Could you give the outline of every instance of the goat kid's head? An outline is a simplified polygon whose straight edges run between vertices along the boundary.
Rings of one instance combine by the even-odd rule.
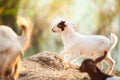
[[[96,62],[91,59],[85,59],[82,63],[79,69],[80,69],[80,72],[96,72]]]
[[[61,20],[60,22],[53,26],[52,31],[55,32],[60,32],[64,31],[66,27],[69,27],[75,30],[77,29],[76,25],[72,23],[69,23],[65,21]]]
[[[95,72],[97,72],[97,68],[96,64],[99,62],[100,62],[106,57],[107,53],[106,51],[105,51],[103,56],[100,57],[95,60],[91,59],[85,59],[82,63],[79,69],[81,73],[82,72],[88,72],[86,73],[91,72],[97,73]]]

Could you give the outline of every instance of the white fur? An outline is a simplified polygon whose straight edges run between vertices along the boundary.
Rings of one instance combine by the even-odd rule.
[[[18,52],[22,51],[23,45],[21,45],[19,38],[16,34],[17,33],[13,33],[15,32],[9,27],[2,25],[0,27],[0,71],[1,73],[3,69],[4,71],[4,69],[8,64],[9,63],[10,63],[12,58],[13,60],[15,56],[16,57],[17,54],[18,56]],[[10,49],[9,53],[5,53],[5,51],[8,49]]]
[[[76,27],[75,25],[71,25],[71,23],[66,22],[66,24],[65,22],[66,26],[64,30],[65,31],[61,31],[61,29],[57,27],[58,22],[57,24],[53,26],[52,31],[55,32],[60,32],[61,34],[64,46],[64,50],[60,53],[64,56],[67,54],[69,54],[73,56],[69,58],[67,62],[69,63],[73,63],[74,61],[80,57],[81,57],[85,56],[90,57],[94,59],[103,55],[104,51],[107,51],[108,53],[106,59],[105,57],[105,61],[108,65],[108,70],[105,72],[111,74],[112,71],[114,67],[115,63],[115,61],[111,58],[110,53],[111,49],[116,45],[117,41],[117,36],[115,34],[111,34],[111,40],[105,37],[106,36],[96,35],[85,35],[79,34],[73,30],[75,29],[73,28],[77,28]]]
[[[2,25],[4,26],[0,26],[0,50],[1,52],[6,50],[6,49],[10,48],[10,47],[14,49],[14,51],[21,51],[22,50],[22,46],[19,40],[19,37],[15,34],[17,33],[13,33],[15,32],[9,27]]]

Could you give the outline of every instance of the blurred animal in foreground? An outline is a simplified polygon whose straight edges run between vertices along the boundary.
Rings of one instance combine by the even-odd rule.
[[[91,80],[120,80],[120,78],[118,77],[114,77],[110,75],[103,73],[96,65],[100,62],[106,57],[107,53],[108,52],[104,52],[104,55],[94,60],[92,59],[86,59],[84,60],[79,68],[80,72],[84,72],[88,73],[89,77],[90,75]]]
[[[105,50],[107,53],[107,55],[105,59],[104,59],[108,66],[108,68],[106,72],[107,73],[111,74],[112,71],[114,67],[115,63],[115,62],[112,58],[110,53],[111,49],[113,49],[117,43],[118,38],[117,37],[116,35],[111,33],[111,40],[110,40],[104,36],[100,35],[85,35],[79,34],[73,30],[77,29],[77,26],[75,24],[65,21],[61,21],[59,22],[53,26],[52,30],[55,34],[57,32],[61,33],[62,39],[64,45],[64,49],[61,53],[64,58],[65,58],[66,55],[70,54],[71,56],[66,62],[69,64],[74,64],[74,61],[80,57],[84,57],[85,56],[90,57],[94,59],[101,56],[101,54],[102,56]],[[99,63],[100,67],[101,66],[103,65]]]
[[[23,35],[19,36],[9,27],[5,25],[0,25],[0,77],[1,79],[10,80],[16,80],[18,77],[19,69],[18,71],[19,63],[21,57],[24,53],[24,52],[28,47],[30,42],[31,34],[31,27],[30,29],[31,24],[29,20],[27,18],[19,17],[18,16],[17,21],[18,25],[22,28],[22,34]]]

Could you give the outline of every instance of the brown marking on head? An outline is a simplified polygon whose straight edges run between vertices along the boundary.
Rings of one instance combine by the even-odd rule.
[[[64,31],[64,29],[66,26],[65,21],[60,21],[62,22],[58,23],[57,27],[61,29],[61,31]]]

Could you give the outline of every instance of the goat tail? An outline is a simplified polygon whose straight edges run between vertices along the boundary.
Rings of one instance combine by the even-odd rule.
[[[113,49],[116,45],[118,41],[118,38],[115,34],[111,33],[111,49]]]
[[[18,16],[17,18],[17,22],[18,26],[22,28],[22,34],[20,38],[20,43],[21,43],[23,47],[23,51],[25,51],[29,46],[31,38],[32,25],[29,18],[26,18]]]

